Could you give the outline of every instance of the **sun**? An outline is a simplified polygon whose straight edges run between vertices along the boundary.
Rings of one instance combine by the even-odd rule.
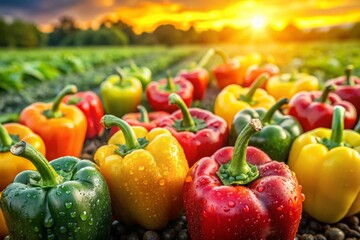
[[[265,16],[261,15],[254,15],[251,19],[251,27],[255,30],[259,30],[263,29],[266,25],[267,24],[267,20]]]

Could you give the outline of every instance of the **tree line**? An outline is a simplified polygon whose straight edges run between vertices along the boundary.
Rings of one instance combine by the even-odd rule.
[[[104,45],[149,45],[162,44],[166,45],[195,44],[232,43],[263,42],[269,41],[269,39],[281,42],[292,41],[331,40],[360,39],[360,22],[348,27],[336,26],[325,29],[300,30],[295,24],[290,23],[282,31],[276,31],[269,26],[260,32],[255,32],[248,28],[238,29],[226,27],[219,31],[213,30],[208,30],[200,32],[196,31],[194,27],[191,27],[187,30],[180,30],[169,24],[159,26],[152,33],[144,32],[140,34],[135,34],[131,26],[120,20],[115,22],[104,20],[97,30],[89,29],[84,30],[77,27],[73,18],[69,17],[62,17],[51,33],[42,33],[34,24],[25,22],[18,19],[9,23],[0,17],[0,47],[27,47],[50,46],[81,46]]]

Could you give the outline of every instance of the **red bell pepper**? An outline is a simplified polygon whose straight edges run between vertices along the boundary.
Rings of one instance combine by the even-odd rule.
[[[212,48],[207,51],[207,52],[202,58],[195,68],[188,70],[183,69],[179,72],[179,76],[180,76],[188,80],[193,84],[194,88],[194,100],[202,100],[205,94],[209,81],[209,74],[207,70],[204,67],[209,60],[211,56],[215,53],[215,50]]]
[[[177,107],[169,104],[168,101],[169,95],[172,93],[177,93],[184,101],[189,108],[192,103],[194,91],[194,88],[191,82],[182,77],[175,77],[174,79],[168,75],[167,79],[161,79],[158,81],[154,81],[149,83],[146,89],[146,93],[147,99],[149,103],[154,111],[163,111],[171,113],[177,110]]]
[[[169,104],[173,104],[181,109],[168,116],[161,119],[158,127],[167,128],[178,141],[184,150],[189,166],[192,166],[196,161],[205,156],[209,156],[219,149],[227,144],[229,132],[227,125],[224,119],[213,114],[209,111],[197,108],[192,108],[188,109],[181,97],[176,94],[171,94],[169,97]]]
[[[268,79],[271,77],[280,73],[280,71],[279,67],[274,64],[270,63],[268,63],[262,66],[257,65],[253,65],[248,68],[246,76],[245,75],[244,81],[242,85],[245,87],[247,87],[251,86],[254,81],[261,75],[265,73],[267,73],[267,79]],[[265,85],[266,87],[267,80],[259,87],[265,89]]]
[[[141,126],[145,128],[149,131],[150,131],[154,128],[158,127],[159,121],[161,118],[169,115],[169,113],[161,111],[153,112],[148,113],[145,107],[141,105],[137,107],[139,111],[138,113],[130,113],[126,114],[121,118],[125,121],[131,126]],[[113,134],[119,130],[119,128],[115,126],[114,125],[111,129],[110,133],[111,137]]]
[[[356,123],[357,115],[355,107],[350,102],[342,100],[339,96],[334,93],[329,92],[334,90],[334,86],[327,86],[322,93],[318,91],[304,92],[299,92],[290,100],[288,108],[289,109],[288,114],[296,118],[300,123],[305,133],[313,129],[322,127],[325,128],[331,128],[331,126],[334,108],[337,105],[343,106],[346,110],[345,115],[344,127],[348,129],[352,129]]]
[[[102,134],[103,128],[100,121],[104,114],[103,106],[101,101],[97,94],[91,91],[87,91],[83,92],[79,92],[74,95],[66,95],[61,101],[69,105],[74,105],[82,111],[86,117],[87,121],[87,127],[86,138],[91,139]]]
[[[355,107],[357,111],[358,115],[360,115],[360,78],[353,76],[352,75],[353,66],[349,65],[346,69],[345,72],[345,76],[338,77],[338,78],[327,81],[327,85],[336,85],[336,88],[335,93],[338,95],[344,100],[351,102]]]
[[[184,204],[185,212],[188,222],[188,229],[192,240],[205,240],[262,239],[268,239],[287,240],[294,239],[300,222],[304,197],[301,193],[301,188],[295,176],[285,164],[272,160],[262,151],[254,147],[247,147],[250,138],[253,133],[261,129],[261,121],[253,118],[238,137],[234,147],[226,147],[219,150],[212,156],[203,158],[196,163],[189,171],[184,184]]]

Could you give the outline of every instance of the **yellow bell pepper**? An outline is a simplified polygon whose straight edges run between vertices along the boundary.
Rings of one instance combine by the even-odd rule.
[[[270,78],[267,82],[265,87],[268,93],[274,97],[278,100],[282,98],[286,98],[290,99],[297,93],[301,91],[314,91],[319,89],[319,82],[317,78],[308,74],[304,73],[295,73],[291,74],[286,72],[285,74],[277,75]]]
[[[177,218],[182,209],[183,203],[182,198],[183,184],[187,173],[189,169],[185,155],[181,146],[168,130],[160,128],[155,128],[149,132],[143,127],[138,126],[132,128],[124,121],[111,115],[105,115],[101,121],[104,127],[108,128],[115,125],[121,129],[110,138],[107,145],[103,146],[96,151],[94,158],[106,180],[109,186],[113,209],[113,213],[116,218],[128,224],[138,224],[147,229],[160,229],[166,226],[169,220]]]
[[[288,164],[291,170],[294,171],[300,184],[302,185],[305,196],[305,200],[303,206],[305,211],[317,220],[328,223],[333,223],[337,222],[346,216],[350,216],[360,212],[360,134],[351,130],[343,130],[344,123],[343,122],[344,109],[336,105],[333,118],[332,129],[318,128],[300,135],[294,142],[291,149]]]
[[[38,150],[45,156],[45,145],[42,139],[29,128],[23,125],[16,123],[7,123],[9,124],[0,125],[0,185],[0,191],[2,191],[6,188],[8,184],[12,183],[16,175],[20,172],[26,170],[31,170],[35,169],[34,165],[29,161],[21,157],[15,156],[10,152],[10,147],[15,143],[21,140],[25,141],[33,146]]]
[[[8,235],[8,231],[4,218],[2,211],[0,209],[0,239],[4,239],[5,236]],[[2,192],[0,192],[0,200],[1,198]]]
[[[230,129],[233,119],[237,112],[243,109],[248,108],[261,108],[270,109],[277,101],[264,90],[259,87],[264,83],[267,78],[266,74],[261,76],[248,88],[244,88],[239,85],[232,84],[224,88],[217,96],[215,101],[214,110],[215,114],[223,118],[227,123]]]

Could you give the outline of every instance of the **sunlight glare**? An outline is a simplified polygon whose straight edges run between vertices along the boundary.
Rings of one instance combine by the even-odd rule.
[[[264,28],[266,24],[266,20],[265,16],[261,15],[256,15],[252,17],[251,21],[251,25],[254,30],[259,30]]]

